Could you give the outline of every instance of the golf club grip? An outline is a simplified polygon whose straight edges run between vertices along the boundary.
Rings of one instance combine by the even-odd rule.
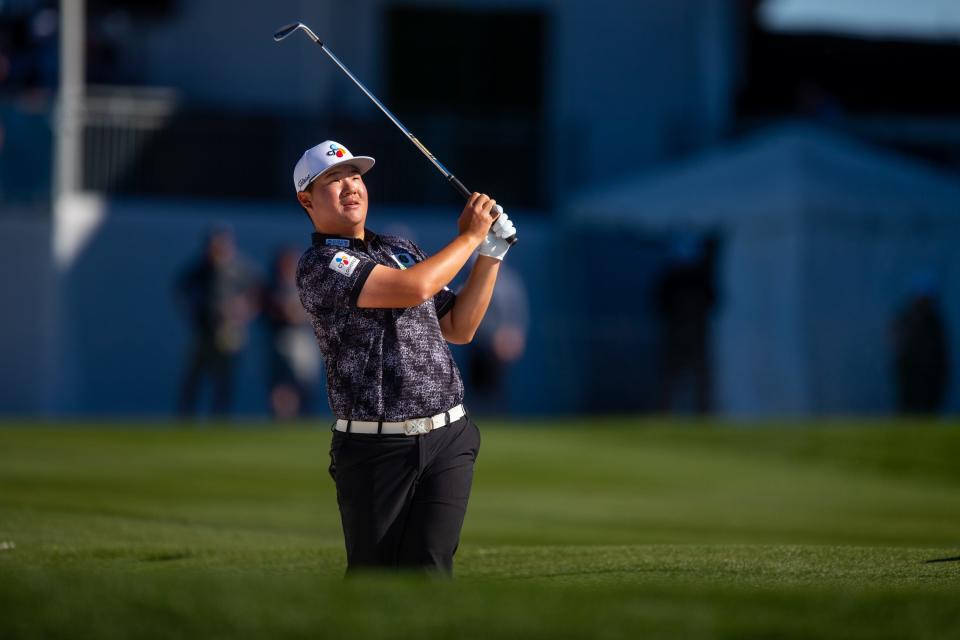
[[[472,194],[472,192],[463,185],[455,176],[451,174],[448,178],[449,182],[460,195],[466,199],[469,199]]]
[[[472,194],[473,193],[462,184],[454,175],[450,174],[448,178],[449,183],[466,199],[469,199]],[[517,241],[517,236],[515,234],[506,239],[509,245],[513,246]]]

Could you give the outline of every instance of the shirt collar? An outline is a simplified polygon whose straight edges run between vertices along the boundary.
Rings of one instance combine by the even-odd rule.
[[[369,243],[373,242],[377,236],[373,231],[364,228],[364,238],[362,239],[318,232],[312,232],[312,244],[315,246],[324,246],[324,245],[355,249],[366,250]]]

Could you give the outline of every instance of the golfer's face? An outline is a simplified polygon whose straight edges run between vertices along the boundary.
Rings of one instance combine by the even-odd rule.
[[[366,189],[358,169],[348,165],[340,165],[315,181],[312,188],[312,200],[315,213],[324,218],[354,225],[361,224],[365,220],[368,205]]]

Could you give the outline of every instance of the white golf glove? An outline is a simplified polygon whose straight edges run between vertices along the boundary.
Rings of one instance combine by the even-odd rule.
[[[501,213],[495,222],[484,240],[478,248],[479,255],[491,257],[499,260],[503,259],[510,247],[510,245],[505,238],[513,236],[516,232],[514,224],[509,219],[506,213]]]

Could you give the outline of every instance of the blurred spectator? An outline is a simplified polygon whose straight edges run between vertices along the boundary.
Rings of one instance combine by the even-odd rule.
[[[254,272],[237,253],[231,228],[221,225],[212,229],[205,240],[203,254],[179,275],[175,284],[177,301],[189,320],[194,334],[186,368],[181,384],[178,408],[181,417],[189,417],[195,412],[197,399],[203,378],[209,374],[213,384],[213,413],[223,416],[229,412],[232,392],[232,375],[235,357],[246,345],[248,325],[257,312],[258,282]]]
[[[308,414],[311,407],[312,395],[318,384],[321,366],[321,358],[309,319],[301,303],[296,283],[296,272],[300,251],[288,248],[279,253],[274,261],[270,284],[265,296],[264,310],[270,333],[270,404],[274,418],[287,419]]]
[[[929,271],[916,274],[911,283],[909,298],[894,320],[893,333],[898,409],[901,414],[936,414],[941,410],[945,397],[949,375],[948,345],[945,327],[939,306],[938,283],[934,273]]]
[[[712,238],[686,237],[674,241],[671,262],[657,285],[657,308],[661,322],[661,361],[660,365],[661,399],[661,410],[667,412],[674,411],[689,403],[688,398],[692,395],[692,410],[703,415],[712,409],[709,332],[711,314],[716,304],[713,267],[717,243]]]
[[[503,381],[508,366],[520,358],[525,350],[529,319],[529,305],[527,292],[520,275],[505,264],[501,264],[496,285],[487,311],[470,346],[469,357],[470,382],[479,410],[490,413],[502,413],[510,409]]]

